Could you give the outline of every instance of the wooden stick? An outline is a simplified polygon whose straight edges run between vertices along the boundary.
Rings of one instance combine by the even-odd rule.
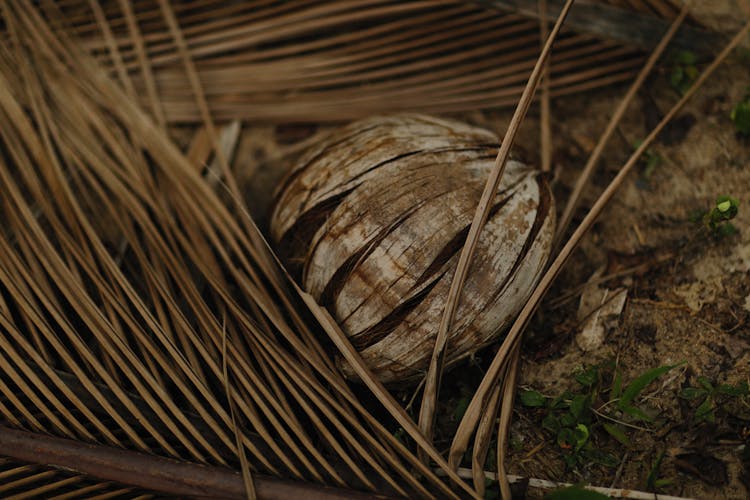
[[[644,500],[692,500],[691,498],[666,495],[628,489],[619,489],[585,485],[584,489],[600,493],[612,498],[622,498]],[[527,478],[515,475],[508,475],[508,481],[512,484],[527,481],[529,487],[546,490],[551,490],[573,486],[573,484],[536,478]],[[474,474],[469,468],[459,468],[457,471],[460,477],[470,478]],[[493,480],[497,480],[497,474],[490,471],[483,471],[484,476],[488,479]],[[437,475],[444,475],[442,471],[436,470]]]
[[[99,445],[94,445],[0,426],[0,448],[2,455],[20,461],[62,468],[101,479],[182,497],[202,497],[236,499],[246,499],[242,476],[238,473],[222,467],[207,466]],[[383,499],[387,496],[320,486],[309,483],[276,479],[257,475],[254,479],[258,498],[265,499],[304,498],[308,500]]]

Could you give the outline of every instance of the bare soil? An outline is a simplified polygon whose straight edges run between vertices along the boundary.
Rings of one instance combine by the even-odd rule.
[[[698,386],[697,376],[705,376],[716,384],[737,384],[750,379],[750,140],[737,135],[729,118],[731,107],[741,100],[750,81],[750,64],[739,55],[720,70],[650,150],[662,159],[648,176],[643,165],[631,175],[572,258],[530,329],[523,356],[520,385],[553,396],[581,388],[572,375],[578,370],[609,360],[621,367],[625,383],[652,368],[684,362],[682,367],[660,378],[645,390],[642,402],[659,417],[643,431],[628,430],[632,445],[626,448],[602,431],[593,437],[597,446],[618,458],[618,468],[591,465],[573,468],[566,466],[553,436],[539,426],[544,413],[517,404],[512,433],[511,472],[525,476],[619,488],[648,489],[647,479],[658,456],[664,453],[657,477],[672,480],[658,492],[694,498],[749,498],[750,476],[747,447],[750,442],[750,414],[746,401],[731,401],[733,407],[716,411],[716,422],[695,422],[696,404],[677,397],[683,387]],[[624,90],[612,89],[554,101],[553,106],[557,200],[563,205],[588,154]],[[579,219],[633,150],[634,146],[679,97],[663,74],[655,75],[640,94],[611,143],[577,214]],[[581,286],[600,267],[606,276],[625,271],[625,275],[597,286],[611,290],[625,287],[628,299],[620,316],[609,320],[606,339],[598,347],[584,352],[575,340],[582,327],[576,316]],[[717,195],[731,195],[740,200],[740,212],[734,223],[740,234],[725,238],[714,238],[690,215],[710,209]],[[526,144],[536,147],[532,119]],[[558,300],[572,290],[578,290],[566,303]]]

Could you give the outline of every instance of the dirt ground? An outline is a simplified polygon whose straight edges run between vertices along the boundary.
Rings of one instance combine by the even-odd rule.
[[[554,435],[541,429],[541,419],[550,412],[526,407],[517,402],[511,441],[511,472],[528,477],[655,491],[649,473],[664,480],[660,493],[696,498],[747,498],[750,494],[750,409],[747,398],[729,397],[720,400],[727,405],[716,411],[714,423],[695,419],[699,399],[689,401],[678,396],[687,387],[697,387],[700,375],[717,384],[736,385],[750,380],[750,167],[750,140],[737,135],[729,118],[731,107],[741,100],[750,82],[750,62],[742,51],[720,69],[649,151],[660,159],[648,172],[645,164],[627,180],[575,254],[548,297],[526,337],[520,385],[552,397],[582,388],[572,374],[605,361],[616,362],[625,383],[654,367],[683,363],[644,389],[642,401],[657,417],[642,430],[627,429],[631,446],[623,446],[594,423],[590,442],[618,459],[616,468],[584,463],[572,468],[564,463],[565,450],[556,444]],[[610,89],[553,101],[555,192],[559,204],[565,201],[581,168],[624,89]],[[639,95],[606,151],[595,178],[586,190],[578,221],[633,150],[633,144],[647,133],[677,99],[677,93],[668,83],[669,68],[663,68]],[[598,270],[604,275],[625,274],[594,286],[611,292],[624,288],[627,298],[621,312],[602,321],[606,336],[600,344],[582,349],[585,320],[577,319],[582,285]],[[726,238],[712,238],[694,215],[710,208],[718,195],[730,195],[740,200],[739,214],[734,223],[739,233]],[[535,148],[536,129],[531,119],[524,140]],[[599,426],[607,419],[594,417]],[[653,465],[663,453],[659,467]],[[575,291],[567,301],[560,300]]]
[[[665,452],[657,476],[672,481],[658,492],[696,498],[748,498],[748,463],[741,460],[750,433],[749,407],[716,412],[715,422],[695,422],[695,405],[678,396],[683,388],[698,385],[697,376],[705,376],[716,384],[736,384],[750,379],[750,214],[750,141],[737,135],[729,117],[731,107],[742,98],[750,79],[747,63],[738,58],[725,64],[650,151],[662,159],[648,176],[643,165],[629,177],[558,280],[530,331],[524,350],[521,385],[552,396],[582,388],[572,376],[577,370],[610,360],[617,362],[625,383],[652,368],[684,362],[682,366],[659,378],[644,391],[644,405],[656,411],[658,418],[643,431],[628,430],[633,445],[626,448],[603,432],[595,444],[613,454],[621,465],[616,468],[591,466],[571,469],[560,459],[564,452],[539,425],[540,412],[517,404],[513,433],[518,445],[512,452],[511,470],[519,475],[621,488],[648,489],[647,479],[658,456]],[[565,200],[590,149],[619,99],[621,90],[612,89],[554,102],[555,166],[560,174],[555,188],[558,200]],[[579,218],[630,153],[633,145],[678,98],[664,75],[656,75],[642,92],[608,148],[594,181],[587,189]],[[577,319],[580,291],[564,304],[558,299],[585,282],[601,267],[605,276],[623,271],[625,275],[597,286],[612,291],[624,287],[628,297],[621,312],[603,323],[607,333],[600,345],[581,349],[582,322]],[[720,239],[713,238],[690,215],[710,208],[717,196],[725,194],[740,199],[740,211],[734,223],[740,234]],[[710,475],[702,470],[712,464],[719,470]]]
[[[688,400],[679,396],[685,388],[699,386],[698,376],[707,377],[714,385],[750,382],[750,139],[738,136],[729,117],[731,108],[742,99],[750,82],[750,52],[741,49],[714,75],[649,152],[660,159],[650,167],[643,163],[632,173],[564,269],[526,334],[520,380],[522,390],[532,389],[548,397],[583,390],[573,375],[583,369],[609,362],[609,379],[602,381],[595,409],[608,404],[606,391],[611,387],[612,366],[619,367],[624,385],[654,367],[683,363],[647,386],[635,402],[654,418],[651,422],[623,421],[641,428],[624,427],[629,444],[624,445],[603,430],[603,423],[618,423],[596,415],[591,416],[589,445],[616,459],[608,467],[585,459],[572,466],[564,461],[567,451],[541,423],[549,410],[526,407],[517,400],[511,437],[510,472],[521,476],[610,487],[646,490],[692,498],[748,498],[750,490],[750,399],[726,396],[714,413],[714,423],[695,418],[700,399]],[[619,86],[552,101],[554,191],[560,211],[588,156],[626,88]],[[634,148],[680,96],[669,83],[669,67],[663,66],[640,92],[614,136],[573,220],[577,223]],[[283,173],[274,159],[311,139],[319,129],[307,126],[246,128],[235,156],[247,186],[272,186]],[[581,348],[586,319],[579,316],[582,288],[596,272],[615,277],[591,286],[587,293],[624,290],[626,301],[612,314],[600,317],[604,338]],[[441,427],[447,441],[465,396],[478,381],[493,353],[484,351],[446,385]],[[733,222],[739,233],[725,238],[713,238],[693,215],[712,208],[718,195],[730,195],[739,200],[739,214]],[[709,13],[701,12],[707,22],[728,32],[738,25],[732,1],[715,2]],[[531,161],[538,161],[538,111],[533,108],[518,140]],[[466,113],[462,118],[503,133],[510,111]],[[263,221],[271,190],[255,188],[247,200],[255,216]],[[540,491],[529,489],[529,497],[541,496]],[[617,421],[617,413],[606,413]]]

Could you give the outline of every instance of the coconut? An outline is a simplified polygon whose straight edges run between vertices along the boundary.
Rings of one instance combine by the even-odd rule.
[[[427,368],[458,258],[487,178],[496,158],[499,138],[490,131],[454,121],[413,114],[369,118],[339,128],[307,152],[279,186],[269,228],[280,257],[304,289],[332,314],[375,375],[388,384],[420,378]],[[512,156],[508,163],[476,250],[449,335],[445,366],[451,365],[498,339],[523,305],[540,276],[549,255],[554,231],[554,202],[545,176]],[[339,363],[346,376],[353,377],[351,369],[343,362]]]

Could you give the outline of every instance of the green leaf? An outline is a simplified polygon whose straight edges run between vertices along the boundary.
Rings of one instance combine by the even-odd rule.
[[[716,392],[724,395],[733,396],[745,396],[750,394],[750,389],[747,383],[743,381],[734,386],[727,384],[721,384],[716,388]]]
[[[557,443],[560,448],[568,450],[572,450],[576,444],[576,437],[574,431],[569,427],[564,427],[559,430],[557,437]]]
[[[669,75],[669,83],[673,88],[683,94],[688,90],[697,77],[699,72],[695,65],[696,60],[695,54],[689,51],[682,51],[673,55],[671,58],[672,63]]]
[[[714,388],[712,383],[711,382],[707,377],[703,376],[698,376],[697,379],[698,383],[706,390],[709,392],[713,392]]]
[[[589,408],[590,404],[588,395],[577,395],[572,398],[570,405],[570,412],[572,416],[576,419],[576,421],[580,420],[586,410]]]
[[[637,420],[640,420],[649,422],[653,421],[652,417],[651,417],[645,413],[640,409],[634,406],[628,406],[620,409],[620,410],[629,415]]]
[[[733,224],[729,223],[725,223],[720,225],[716,229],[716,235],[722,238],[731,236],[737,234],[739,231]]]
[[[621,398],[622,392],[622,374],[618,367],[615,371],[613,383],[610,398],[612,400]]]
[[[670,485],[674,483],[674,479],[664,478],[662,479],[658,479],[654,481],[654,486],[656,489],[665,487]]]
[[[577,452],[585,445],[588,440],[590,435],[589,430],[587,426],[583,424],[578,424],[573,431],[573,435],[575,440],[575,451]]]
[[[587,426],[583,424],[579,424],[574,428],[565,427],[560,429],[557,436],[557,443],[560,448],[577,452],[585,445],[589,438],[590,434]]]
[[[582,424],[578,424],[574,430],[573,428],[573,436],[575,436],[576,442],[576,451],[580,450],[583,446],[589,439],[589,428]]]
[[[680,363],[680,364],[657,367],[646,372],[641,375],[634,380],[627,386],[618,402],[619,409],[625,411],[625,408],[629,407],[631,402],[652,382],[662,375],[674,368],[685,363]]]
[[[521,393],[520,398],[522,404],[527,407],[541,407],[545,405],[547,398],[543,395],[537,391],[527,390]]]
[[[616,457],[610,453],[595,448],[593,449],[585,449],[581,451],[581,453],[585,459],[597,464],[612,468],[612,467],[616,467],[620,464],[620,460]]]
[[[484,500],[496,500],[500,498],[500,492],[497,480],[492,480],[486,477],[485,482],[485,487]]]
[[[662,162],[661,155],[651,153],[647,155],[647,159],[645,168],[643,174],[646,179],[650,178],[653,173],[656,169],[656,168],[660,166]]]
[[[681,390],[679,397],[689,400],[697,399],[698,397],[705,396],[709,393],[705,388],[691,387],[686,387]]]
[[[591,367],[583,371],[578,372],[575,376],[575,380],[579,383],[584,386],[593,386],[598,380],[598,371],[597,367]]]
[[[713,423],[715,419],[714,407],[713,402],[710,397],[707,397],[699,406],[696,410],[695,419],[698,422],[705,421]]]
[[[567,469],[572,470],[578,466],[581,458],[578,454],[569,453],[565,453],[562,457]]]
[[[737,104],[731,111],[730,117],[734,124],[737,131],[742,134],[746,135],[750,135],[750,99],[746,98],[745,100]]]
[[[654,461],[647,477],[647,485],[648,489],[656,489],[656,482],[658,481],[659,471],[665,452],[662,450]]]
[[[464,396],[457,401],[456,406],[453,413],[455,421],[460,421],[463,417],[465,413],[468,408],[470,401],[470,397]]]
[[[574,395],[568,391],[565,391],[564,393],[556,397],[549,402],[548,407],[551,409],[556,409],[565,408],[569,407],[570,402],[569,401]]]
[[[544,497],[545,500],[608,500],[610,497],[594,491],[587,490],[580,486],[572,486],[560,489],[551,492]]]
[[[577,420],[574,415],[573,415],[569,412],[560,416],[560,417],[559,421],[561,426],[566,427],[571,427],[577,423]]]
[[[697,59],[695,53],[689,50],[682,50],[677,53],[676,58],[676,62],[683,65],[696,65]]]
[[[715,224],[724,221],[732,220],[738,214],[739,206],[739,202],[738,200],[727,195],[717,196],[715,208],[711,210],[708,215],[709,221],[710,222]]]
[[[602,424],[606,432],[610,434],[612,437],[625,446],[630,446],[630,442],[622,427],[622,426],[617,425],[606,422]]]
[[[679,88],[682,82],[685,75],[681,66],[674,66],[670,74],[669,80],[670,84],[673,88]]]
[[[542,421],[542,427],[547,430],[551,432],[556,434],[560,430],[561,426],[560,422],[556,417],[549,413]]]

